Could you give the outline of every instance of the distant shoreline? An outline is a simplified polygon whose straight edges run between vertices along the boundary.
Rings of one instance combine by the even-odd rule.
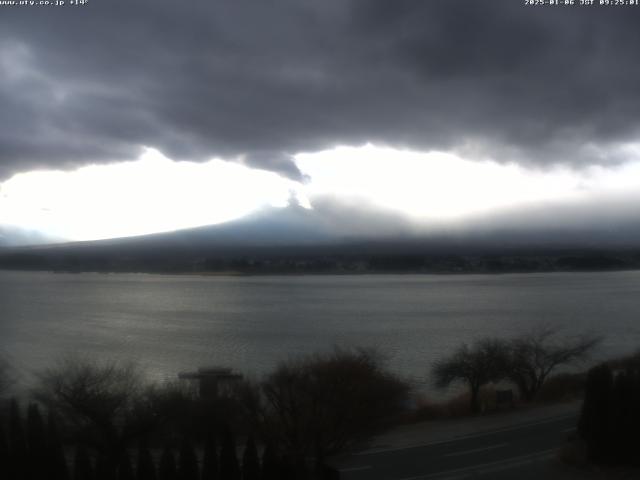
[[[581,248],[521,247],[463,248],[454,246],[434,248],[423,245],[386,245],[346,245],[330,247],[275,247],[226,249],[209,247],[195,248],[184,247],[152,248],[148,246],[107,248],[93,246],[79,247],[59,247],[0,250],[0,270],[68,272],[150,273],[176,275],[222,276],[402,274],[489,274],[622,271],[640,270],[640,248]]]
[[[517,275],[546,274],[585,273],[607,273],[640,272],[640,267],[632,268],[587,270],[539,270],[517,271],[434,271],[430,272],[424,271],[380,271],[346,272],[339,271],[333,272],[251,272],[229,271],[212,272],[178,271],[173,272],[147,271],[68,270],[20,269],[4,268],[0,267],[0,272],[8,272],[23,273],[27,272],[74,275],[79,274],[126,275],[144,275],[208,277],[227,277],[231,278],[244,277],[282,277],[305,276],[313,277],[334,276],[351,276],[356,277],[369,275],[374,276],[450,276],[473,275],[490,275],[494,276]]]

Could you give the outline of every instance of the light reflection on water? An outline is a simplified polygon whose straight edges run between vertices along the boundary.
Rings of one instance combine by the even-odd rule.
[[[100,358],[124,358],[137,360],[153,378],[173,378],[178,371],[205,365],[227,365],[256,376],[290,355],[327,349],[334,345],[376,347],[389,357],[390,367],[412,380],[419,389],[429,389],[427,373],[432,361],[448,353],[461,342],[487,335],[512,336],[542,324],[562,327],[569,333],[604,333],[607,338],[599,350],[599,357],[631,352],[640,348],[640,272],[525,274],[503,275],[396,275],[211,277],[132,274],[57,274],[37,272],[0,272],[0,349],[24,376],[51,364],[52,360],[72,351]]]

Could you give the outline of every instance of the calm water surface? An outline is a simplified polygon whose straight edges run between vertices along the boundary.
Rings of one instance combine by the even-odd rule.
[[[569,333],[593,332],[607,334],[598,356],[602,357],[640,349],[640,272],[523,274],[507,275],[403,275],[228,277],[170,276],[138,274],[59,274],[35,272],[0,272],[0,350],[25,377],[63,355],[72,352],[103,358],[135,359],[155,378],[171,378],[179,371],[205,365],[224,364],[258,376],[289,355],[328,349],[335,345],[377,347],[390,357],[390,367],[410,378],[421,389],[426,388],[429,365],[461,342],[487,335],[512,336],[542,324],[562,327]]]

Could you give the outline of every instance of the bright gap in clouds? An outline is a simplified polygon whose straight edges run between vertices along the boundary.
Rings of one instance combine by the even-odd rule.
[[[204,163],[174,162],[149,148],[138,161],[115,164],[84,167],[72,172],[47,171],[18,174],[0,186],[0,223],[41,231],[51,235],[72,240],[91,240],[147,234],[219,223],[241,217],[263,206],[284,207],[297,188],[297,184],[274,173],[246,167],[238,163],[215,160]]]
[[[150,148],[138,161],[117,164],[85,167],[72,172],[47,171],[19,174],[0,185],[0,225],[12,225],[72,240],[91,240],[144,234],[225,222],[243,216],[264,206],[285,207],[293,196],[306,208],[315,200],[328,197],[350,205],[372,206],[394,211],[428,225],[471,219],[477,215],[542,204],[581,203],[609,194],[636,193],[640,187],[640,161],[636,160],[614,168],[592,167],[578,171],[565,168],[534,170],[513,164],[469,161],[451,154],[438,152],[422,153],[387,149],[368,145],[360,148],[344,147],[316,153],[296,155],[295,163],[308,180],[302,184],[270,172],[249,168],[238,163],[215,160],[204,163],[174,162]]]
[[[342,199],[366,199],[378,207],[400,211],[416,219],[425,221],[459,219],[475,214],[527,204],[542,202],[573,199],[579,196],[580,186],[585,178],[565,169],[537,172],[512,164],[503,164],[486,161],[481,162],[466,160],[452,154],[437,152],[423,153],[379,148],[369,145],[359,148],[343,147],[318,153],[298,155],[296,163],[302,172],[310,177],[311,181],[306,190],[310,197],[328,194]]]

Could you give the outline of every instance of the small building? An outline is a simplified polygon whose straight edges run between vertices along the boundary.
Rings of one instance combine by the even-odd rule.
[[[195,372],[182,372],[178,374],[178,378],[184,380],[198,381],[198,388],[200,397],[204,399],[214,399],[218,398],[221,392],[231,384],[243,378],[242,374],[234,373],[231,368],[221,367],[201,367]]]

